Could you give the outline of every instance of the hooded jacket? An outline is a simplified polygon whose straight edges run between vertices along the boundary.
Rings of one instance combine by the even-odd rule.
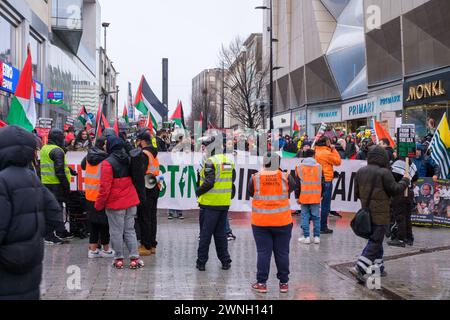
[[[398,183],[395,180],[390,168],[388,155],[383,148],[377,146],[370,148],[368,155],[368,165],[357,172],[355,179],[355,190],[357,198],[362,201],[362,207],[367,207],[371,188],[374,184],[374,190],[371,199],[369,208],[371,213],[372,223],[376,225],[385,226],[390,224],[390,207],[391,197],[395,197],[403,192],[407,189],[411,180],[404,178]]]
[[[107,139],[107,152],[109,156],[102,164],[101,169],[101,173],[99,194],[94,208],[98,211],[101,211],[105,209],[116,210],[125,210],[138,205],[140,202],[135,188],[132,181],[130,169],[130,159],[124,149],[124,145],[121,139],[115,136],[109,136]]]
[[[336,149],[332,149],[326,146],[316,146],[315,150],[316,154],[315,158],[318,163],[322,166],[323,173],[326,182],[332,182],[334,178],[334,166],[340,166],[342,162],[341,156]]]
[[[55,149],[51,151],[49,155],[50,159],[54,162],[55,173],[61,184],[55,185],[45,185],[55,196],[59,202],[64,202],[67,200],[67,196],[70,192],[70,185],[67,179],[65,171],[65,151],[60,150],[62,149],[65,150],[65,142],[64,132],[59,129],[53,129],[49,134],[48,145],[55,145],[61,148]]]
[[[35,157],[36,141],[32,134],[17,126],[11,126],[0,129],[0,300],[39,299],[39,287],[42,276],[42,263],[44,251],[43,237],[45,233],[45,223],[62,223],[59,204],[54,197],[41,183],[36,174],[28,167]]]
[[[301,192],[301,181],[297,174],[295,174],[295,184],[296,186],[295,191],[295,195],[296,199],[299,199]],[[313,158],[304,158],[306,159],[302,160],[301,164],[307,166],[315,166],[319,163]],[[323,174],[322,175],[322,196],[325,190],[325,178]]]

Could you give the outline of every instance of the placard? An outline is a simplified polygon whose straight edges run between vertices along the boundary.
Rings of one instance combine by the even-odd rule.
[[[398,156],[406,158],[406,157],[413,158],[416,156],[416,141],[415,124],[402,124],[398,131]]]

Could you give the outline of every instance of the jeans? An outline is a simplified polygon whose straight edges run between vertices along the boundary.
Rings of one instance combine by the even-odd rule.
[[[301,220],[302,222],[301,227],[303,231],[304,237],[306,238],[310,237],[310,221],[312,220],[313,221],[314,231],[314,237],[320,237],[321,226],[320,221],[320,204],[309,204],[311,205],[302,204],[301,207],[302,208],[301,213]]]
[[[271,260],[273,251],[278,272],[277,277],[280,281],[280,283],[287,284],[289,281],[289,273],[290,275],[289,265],[290,243],[292,234],[293,224],[282,227],[264,227],[252,226],[254,238],[256,243],[257,251],[257,282],[265,285],[269,277]]]
[[[384,272],[385,267],[384,266],[383,256],[384,256],[383,242],[389,226],[372,225],[372,233],[370,237],[367,245],[364,249],[361,256],[357,262],[357,266],[363,274],[372,274],[369,269],[373,266],[377,268],[381,273]]]
[[[321,230],[325,230],[328,229],[328,217],[330,213],[331,209],[331,204],[333,187],[333,183],[331,182],[326,182],[325,184],[325,188],[322,201],[321,212]]]
[[[107,209],[106,213],[108,217],[109,226],[110,230],[111,244],[112,247],[115,252],[115,259],[124,259],[124,251],[123,249],[124,241],[129,251],[129,258],[139,258],[138,248],[138,244],[135,229],[135,220],[137,209],[136,207],[134,207],[124,210],[111,210]]]
[[[212,208],[200,208],[200,239],[198,251],[198,258],[197,263],[200,265],[205,265],[209,259],[209,249],[213,235],[218,259],[224,264],[230,263],[232,262],[228,250],[228,242],[225,230],[225,222],[227,218],[228,211],[223,211],[215,210]]]

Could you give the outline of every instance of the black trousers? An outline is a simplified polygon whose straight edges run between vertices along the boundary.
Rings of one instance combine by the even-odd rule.
[[[62,233],[66,230],[64,221],[63,202],[58,201],[59,205],[60,205],[61,215],[61,220],[58,222],[55,221],[51,222],[46,221],[46,226],[45,237],[46,239],[50,237],[51,237],[54,232]]]
[[[215,246],[218,259],[224,264],[232,262],[228,250],[228,242],[225,227],[228,211],[219,210],[215,210],[212,208],[200,208],[200,238],[197,263],[201,265],[205,265],[209,259],[209,250],[212,238],[214,237]]]
[[[373,272],[372,267],[375,266],[381,272],[383,272],[385,268],[384,265],[384,252],[383,243],[387,232],[390,226],[378,225],[372,225],[372,233],[367,244],[362,253],[357,263],[357,265],[361,271],[365,274],[372,274]]]
[[[411,216],[411,212],[413,205],[413,198],[414,196],[412,192],[409,192],[409,196],[405,197],[402,195],[396,197],[392,200],[391,207],[391,216],[396,224],[398,229],[396,236],[399,240],[405,241],[410,240],[414,240],[412,228]]]
[[[110,239],[109,226],[104,224],[94,223],[90,221],[89,222],[90,242],[88,243],[93,244],[98,244],[99,240],[101,245],[109,245],[110,241]]]
[[[158,243],[156,240],[157,234],[157,207],[160,191],[158,187],[153,189],[146,189],[146,202],[138,206],[136,230],[138,235],[138,239],[140,240],[142,245],[148,250],[152,248],[156,248]]]

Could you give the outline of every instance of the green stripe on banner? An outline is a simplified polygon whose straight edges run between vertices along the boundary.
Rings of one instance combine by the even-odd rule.
[[[445,178],[449,175],[450,165],[450,156],[441,139],[439,134],[436,135],[433,145],[433,152],[432,157],[434,161],[440,164],[442,172],[442,177]]]
[[[297,154],[288,152],[283,150],[282,153],[282,158],[296,158],[297,156]]]

